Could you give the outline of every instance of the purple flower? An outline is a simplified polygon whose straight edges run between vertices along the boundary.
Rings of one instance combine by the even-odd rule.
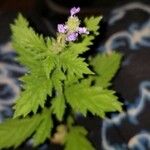
[[[73,16],[78,13],[80,12],[80,7],[76,7],[78,8],[74,7],[70,10],[71,16]]]
[[[66,41],[75,41],[78,37],[78,33],[74,32],[74,33],[69,34],[66,39]]]
[[[58,24],[57,29],[59,33],[66,33],[67,27],[63,24]]]
[[[88,32],[87,28],[83,27],[79,27],[78,30],[79,34],[89,34],[89,30]]]

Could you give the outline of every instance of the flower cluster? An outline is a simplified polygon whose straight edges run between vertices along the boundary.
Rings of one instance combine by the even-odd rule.
[[[73,7],[70,11],[70,17],[69,17],[67,22],[64,24],[58,24],[57,28],[58,32],[62,34],[66,34],[66,39],[64,40],[69,41],[73,41],[77,40],[79,35],[85,34],[89,34],[89,32],[86,27],[80,27],[79,24],[80,26],[80,21],[78,17],[75,15],[80,12],[80,8],[79,7],[75,8],[77,7]]]

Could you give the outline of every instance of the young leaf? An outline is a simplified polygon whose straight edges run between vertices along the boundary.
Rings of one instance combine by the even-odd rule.
[[[19,59],[20,63],[26,66],[31,69],[31,73],[32,71],[32,69],[36,69],[38,67],[39,69],[39,66],[37,65],[41,64],[42,68],[44,65],[44,71],[45,71],[48,78],[49,78],[49,75],[54,67],[54,57],[51,51],[50,50],[50,44],[52,44],[50,39],[48,37],[46,43],[42,35],[38,35],[29,25],[28,21],[20,14],[16,20],[15,19],[15,24],[11,25],[12,35],[12,41],[14,49],[16,50],[19,55],[18,61]]]
[[[79,112],[86,116],[87,112],[88,111],[92,112],[91,113],[100,117],[104,117],[106,112],[119,111],[121,111],[121,103],[117,101],[117,97],[114,95],[114,91],[107,90],[100,88],[102,87],[95,86],[89,87],[91,86],[84,86],[87,84],[83,83],[85,84],[79,83],[81,84],[75,84],[67,88],[66,87],[65,93],[67,101],[75,112]],[[75,92],[72,92],[73,91]]]
[[[36,132],[33,137],[34,145],[38,145],[43,143],[46,139],[46,138],[50,137],[50,134],[53,127],[53,122],[51,117],[50,114],[49,110],[44,110],[43,114],[42,115],[42,120],[40,124],[36,130]]]
[[[63,82],[66,78],[63,72],[60,67],[61,66],[57,66],[57,69],[54,70],[51,76],[52,83],[54,88],[56,92],[57,93],[62,94],[63,90],[62,80]]]
[[[52,107],[51,108],[53,112],[56,116],[59,121],[63,121],[62,120],[65,110],[65,106],[66,108],[65,104],[65,100],[62,94],[59,94],[61,95],[57,95],[53,100],[52,103]]]
[[[38,73],[36,74],[23,76],[22,80],[25,84],[25,89],[21,94],[19,98],[17,99],[16,104],[14,107],[15,109],[14,117],[17,117],[22,115],[25,116],[32,111],[32,112],[36,113],[40,105],[43,109],[47,95],[51,95],[52,87],[52,85],[51,80],[46,78],[46,75],[43,75]]]
[[[68,50],[71,54],[72,52],[72,55],[77,56],[84,53],[85,52],[89,50],[89,46],[92,45],[92,41],[95,37],[91,35],[89,36],[84,37],[82,41],[79,43],[70,43],[68,47],[67,48],[67,52]]]
[[[20,119],[9,120],[1,124],[0,125],[0,138],[1,136],[0,144],[0,148],[6,148],[14,146],[15,147],[19,146],[22,142],[24,142],[27,138],[31,136],[31,135],[35,130],[39,124],[41,120],[36,116],[36,117],[26,119],[18,120]]]
[[[93,72],[88,68],[88,64],[86,62],[85,63],[83,58],[81,58],[77,57],[71,54],[69,51],[66,51],[60,55],[60,63],[62,66],[63,70],[67,71],[68,78],[72,78],[72,76],[75,76],[77,78],[82,78],[83,76],[83,74],[93,74]]]
[[[50,54],[45,58],[47,59],[43,60],[43,63],[44,69],[46,73],[47,78],[50,78],[50,74],[55,67],[56,63],[55,65],[55,56],[54,56]]]
[[[48,50],[44,40],[42,36],[40,36],[36,33],[35,32],[30,26],[29,28],[29,24],[27,20],[20,14],[16,20],[15,19],[15,24],[11,25],[11,29],[13,34],[12,37],[13,45],[15,49],[16,49],[18,53],[22,50],[31,51],[36,55],[39,55],[40,53],[40,56]]]
[[[100,34],[99,33],[98,31],[100,27],[99,24],[100,20],[101,22],[102,17],[93,17],[93,16],[89,18],[85,18],[85,22],[84,20],[86,26],[88,30],[92,32],[96,35]]]
[[[94,79],[96,83],[96,85],[103,87],[105,87],[109,86],[110,83],[109,83],[112,79],[116,73],[120,65],[121,60],[122,56],[120,53],[112,52],[113,53],[109,55],[107,54],[100,54],[95,57],[91,60],[91,64],[97,75],[97,76],[94,77]]]
[[[24,87],[23,85],[24,90],[21,94],[20,98],[16,101],[14,118],[22,115],[25,116],[32,111],[36,113],[39,106],[44,107],[45,101],[47,97],[47,95],[51,95],[52,89],[52,83],[50,79],[49,80],[49,75],[53,69],[54,68],[54,64],[50,56],[53,56],[52,55],[48,49],[42,36],[37,35],[35,32],[30,26],[29,28],[29,24],[25,18],[21,15],[19,15],[15,22],[11,27],[13,33],[12,38],[12,42],[14,47],[18,54],[19,54],[18,58],[19,62],[29,69],[27,74],[21,79],[24,85]],[[49,54],[48,57],[47,56],[46,58],[47,54]]]
[[[69,132],[67,136],[66,135],[65,150],[75,150],[79,149],[80,150],[94,150],[94,149],[91,143],[87,140],[86,135],[87,135],[87,131],[82,127],[72,127]]]
[[[0,143],[0,149],[5,148],[13,147],[17,147],[28,138],[35,132],[34,139],[36,144],[40,144],[46,139],[49,134],[50,136],[50,132],[53,125],[51,120],[49,120],[50,118],[50,113],[48,110],[44,110],[42,114],[34,115],[34,116],[30,118],[16,119],[11,119],[4,122],[0,124],[0,138],[1,136]]]

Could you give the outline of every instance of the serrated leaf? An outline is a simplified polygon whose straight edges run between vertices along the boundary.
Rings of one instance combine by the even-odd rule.
[[[84,63],[84,59],[79,57],[74,56],[71,52],[70,54],[69,51],[67,51],[63,53],[60,56],[60,64],[62,65],[63,71],[64,69],[67,73],[68,79],[72,79],[74,75],[77,78],[82,78],[83,76],[83,74],[93,74],[93,73],[88,67],[88,65],[85,61]]]
[[[87,84],[83,83],[85,84],[79,83],[81,84],[77,84],[70,86],[65,90],[65,94],[67,101],[71,106],[74,111],[77,112],[82,113],[85,117],[87,113],[87,111],[90,111],[91,113],[100,117],[104,117],[106,112],[119,111],[121,111],[121,104],[122,103],[118,102],[118,98],[114,95],[114,91],[102,89],[103,88],[95,86],[89,87],[91,86],[84,86]],[[72,92],[73,91],[75,92]]]
[[[50,74],[55,67],[55,57],[50,55],[44,60],[43,61],[44,69],[46,73],[47,78],[50,78]]]
[[[51,116],[50,118],[50,114],[48,110],[44,110],[46,111],[42,114],[42,120],[40,124],[36,130],[36,132],[33,137],[34,145],[38,145],[43,143],[46,139],[46,138],[50,137],[52,128],[53,128],[53,122]]]
[[[19,98],[17,99],[16,104],[14,107],[15,109],[14,117],[17,117],[22,115],[25,116],[32,111],[34,113],[36,113],[40,105],[43,109],[46,99],[47,99],[47,95],[51,95],[52,88],[52,84],[51,80],[46,78],[46,76],[39,76],[39,74],[35,75],[35,74],[32,75],[27,75],[22,78],[23,82],[25,82],[25,89],[21,94]]]
[[[50,119],[50,113],[47,109],[45,112],[45,110],[40,114],[34,115],[33,117],[29,118],[17,119],[13,119],[7,120],[4,122],[0,124],[0,148],[18,147],[21,143],[28,139],[34,132],[35,134],[34,138],[36,142],[36,144],[40,144],[42,142],[46,139],[48,134],[50,134],[50,132],[49,132],[52,127],[52,120],[51,122]],[[50,122],[50,124],[48,123],[47,125],[47,121],[50,121]]]
[[[85,36],[81,42],[79,43],[70,43],[68,47],[67,48],[67,52],[68,50],[71,54],[72,52],[72,55],[77,56],[84,53],[85,52],[89,50],[89,46],[92,45],[92,41],[94,38],[94,36],[90,35],[89,36]]]
[[[31,118],[19,119],[14,119],[8,120],[5,122],[0,124],[0,138],[1,136],[0,144],[0,148],[5,148],[12,147],[12,146],[16,147],[18,146],[28,138],[31,136],[31,135],[35,130],[38,126],[41,121],[41,119],[37,115]]]
[[[65,100],[63,95],[58,95],[53,99],[51,108],[53,112],[56,116],[59,121],[63,121],[62,120],[65,110],[66,105],[65,104]]]
[[[112,79],[118,70],[119,69],[122,56],[120,53],[112,52],[113,53],[109,55],[107,54],[100,54],[95,57],[91,60],[91,64],[97,75],[94,79],[96,83],[96,85],[103,86],[101,87],[106,87],[110,85],[110,83],[109,83]]]
[[[59,94],[63,92],[63,86],[62,88],[63,84],[62,86],[62,81],[64,81],[66,77],[65,76],[63,72],[59,66],[58,65],[57,69],[54,70],[51,77],[52,83],[54,88],[57,94],[58,91]]]
[[[23,87],[24,91],[21,94],[21,95],[16,102],[15,108],[15,112],[14,117],[17,117],[22,115],[25,116],[32,111],[32,112],[36,113],[40,105],[43,109],[47,95],[51,96],[52,88],[52,82],[49,78],[51,72],[54,67],[55,66],[51,63],[51,65],[48,63],[53,62],[51,58],[50,59],[51,53],[49,49],[49,52],[47,46],[43,37],[38,35],[30,26],[29,28],[29,24],[25,18],[21,15],[19,15],[15,22],[15,24],[11,25],[11,28],[13,33],[12,38],[12,42],[14,47],[18,54],[19,54],[18,58],[19,62],[29,69],[26,75],[23,77],[21,79],[23,83]],[[45,56],[49,53],[48,57]],[[45,63],[46,61],[47,65]]]
[[[87,131],[82,127],[72,127],[69,132],[67,136],[66,135],[65,150],[78,150],[76,149],[83,150],[94,150],[94,148],[91,143],[90,143],[86,137],[87,133]]]
[[[96,35],[100,34],[99,33],[98,31],[100,27],[99,24],[102,18],[103,17],[95,17],[93,16],[89,18],[85,18],[85,22],[84,20],[86,26],[89,31],[91,31]]]
[[[53,58],[52,53],[50,50],[51,39],[47,38],[47,39],[46,43],[42,35],[38,35],[29,25],[28,21],[20,14],[16,20],[15,19],[15,24],[11,25],[12,35],[12,43],[14,48],[17,52],[19,55],[18,59],[20,63],[28,67],[29,69],[34,70],[38,67],[39,64],[44,66],[44,70],[46,73],[47,77],[49,77],[49,75],[54,67],[54,56]],[[43,63],[42,61],[43,59]]]
[[[16,20],[15,19],[15,24],[11,25],[11,29],[13,33],[12,38],[14,48],[19,52],[22,50],[31,51],[38,55],[40,54],[42,57],[42,53],[43,53],[47,51],[47,47],[45,43],[44,39],[41,34],[40,37],[30,26],[29,28],[29,24],[27,20],[20,14]]]

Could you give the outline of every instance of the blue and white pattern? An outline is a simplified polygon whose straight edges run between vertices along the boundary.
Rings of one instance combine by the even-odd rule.
[[[127,47],[132,50],[136,50],[141,48],[142,46],[145,47],[150,47],[150,6],[146,5],[147,4],[136,3],[132,3],[116,9],[112,11],[112,13],[110,17],[109,24],[108,28],[112,28],[116,25],[119,24],[119,21],[125,21],[126,24],[127,20],[124,20],[124,18],[126,14],[131,12],[132,14],[132,10],[136,10],[135,9],[144,11],[148,16],[147,20],[143,22],[141,21],[140,21],[136,23],[131,23],[129,27],[120,31],[116,32],[109,37],[103,45],[100,45],[99,50],[104,51],[110,51],[114,49],[117,49],[121,47]]]
[[[149,118],[150,116],[148,112],[150,105],[150,80],[144,82],[145,78],[139,85],[139,92],[135,101],[131,103],[126,100],[125,103],[127,103],[127,110],[119,114],[112,115],[110,119],[105,119],[102,124],[101,134],[102,142],[102,146],[104,150],[150,150],[150,123]],[[107,39],[103,45],[100,45],[99,50],[102,51],[110,51],[114,49],[119,49],[128,48],[132,53],[136,53],[138,49],[139,50],[146,49],[150,49],[150,6],[146,4],[138,3],[130,3],[112,11],[109,21],[109,28],[110,28],[116,25],[121,21],[126,21],[126,15],[133,12],[133,10],[137,10],[142,11],[148,15],[147,20],[139,22],[130,23],[128,28],[114,33]],[[112,139],[115,133],[120,135],[120,139],[116,139],[116,141]],[[124,65],[128,59],[128,58],[124,61]],[[127,65],[130,66],[129,62],[127,62]],[[145,65],[149,65],[146,62]],[[150,79],[150,73],[148,78]],[[143,72],[143,74],[145,73],[147,72]],[[138,66],[141,67],[143,66]]]
[[[139,149],[138,150],[147,150],[145,149],[144,149],[145,142],[145,141],[148,142],[149,147],[150,145],[150,127],[146,125],[140,125],[144,123],[142,122],[141,121],[142,117],[149,118],[149,114],[145,112],[145,114],[144,111],[149,108],[150,104],[150,81],[143,81],[140,85],[140,90],[139,88],[140,94],[140,95],[138,99],[136,100],[134,104],[129,104],[129,105],[126,112],[123,112],[117,115],[112,116],[112,118],[110,119],[106,119],[103,121],[102,130],[102,144],[104,149],[107,150],[116,150],[116,146],[123,150],[126,150],[127,147],[134,150],[137,150],[138,147]],[[113,130],[113,127],[121,128],[126,121],[128,123],[129,131],[131,127],[141,126],[145,127],[136,133],[135,131],[135,135],[132,135],[127,144],[123,143],[119,145],[111,145],[107,139],[107,134],[109,134],[109,130]],[[140,141],[141,137],[143,137],[142,140],[141,139]],[[143,147],[143,149],[140,149],[142,147]],[[143,112],[144,113],[144,117],[143,114]],[[150,126],[150,121],[149,124]]]
[[[14,60],[16,55],[12,48],[11,44],[9,41],[8,43],[0,45],[0,121],[2,121],[4,116],[10,116],[11,114],[11,108],[8,106],[12,106],[12,103],[13,105],[15,98],[19,96],[20,90],[19,84],[18,77],[25,73],[25,69],[16,63],[15,62]]]

